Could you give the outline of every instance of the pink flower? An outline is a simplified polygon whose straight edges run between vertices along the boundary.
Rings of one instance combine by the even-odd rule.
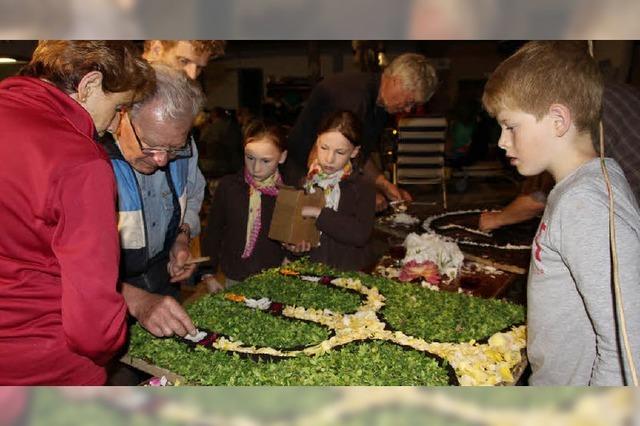
[[[154,377],[148,381],[148,385],[152,387],[168,386],[168,381],[165,376],[161,376],[163,377]]]
[[[205,346],[210,346],[217,341],[217,340],[219,336],[217,333],[210,333],[209,335],[197,343],[198,345]]]
[[[334,277],[327,276],[323,276],[322,278],[321,276],[320,282],[321,284],[328,285],[333,281]]]
[[[418,264],[415,260],[411,260],[404,265],[398,278],[401,281],[406,282],[411,281],[417,278],[421,278],[432,284],[440,284],[441,278],[437,265],[429,260]]]

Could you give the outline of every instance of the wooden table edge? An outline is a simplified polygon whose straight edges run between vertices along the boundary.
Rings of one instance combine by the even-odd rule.
[[[133,357],[127,353],[120,358],[121,362],[132,367],[152,375],[152,376],[159,377],[165,376],[170,382],[174,383],[178,382],[182,384],[186,384],[186,380],[181,376],[166,369],[156,366],[145,361],[141,359]]]

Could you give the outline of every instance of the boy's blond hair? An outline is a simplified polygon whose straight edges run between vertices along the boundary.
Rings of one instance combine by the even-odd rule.
[[[603,86],[602,77],[596,62],[589,54],[587,42],[571,41],[534,41],[526,44],[513,55],[500,64],[489,79],[485,87],[482,100],[485,108],[491,115],[496,116],[501,110],[508,109],[519,110],[533,115],[539,120],[547,114],[549,106],[555,103],[565,105],[570,109],[573,121],[578,132],[589,132],[595,136],[601,115]]]

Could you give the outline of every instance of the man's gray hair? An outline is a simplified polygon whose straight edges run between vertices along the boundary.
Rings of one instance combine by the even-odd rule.
[[[145,106],[152,105],[156,108],[155,112],[159,114],[158,118],[162,120],[169,119],[182,119],[189,116],[192,121],[205,104],[205,97],[198,83],[192,80],[182,71],[176,70],[166,65],[158,63],[151,63],[156,75],[156,90],[148,97],[132,106],[131,114],[134,118],[140,110]]]
[[[438,84],[437,74],[435,69],[423,55],[412,53],[407,53],[399,56],[392,61],[385,69],[383,73],[384,76],[393,77],[399,79],[403,86],[412,93],[416,102],[421,103],[426,103],[435,92]]]

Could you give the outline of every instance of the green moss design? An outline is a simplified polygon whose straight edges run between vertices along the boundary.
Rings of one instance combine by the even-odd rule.
[[[382,317],[392,328],[413,336],[422,338],[427,341],[452,342],[463,342],[471,340],[482,340],[515,324],[525,323],[524,309],[518,305],[495,299],[484,299],[463,294],[433,291],[426,290],[414,284],[402,284],[383,279],[374,278],[369,281],[369,285],[375,285],[386,298],[386,302],[382,312]]]
[[[231,292],[243,294],[245,297],[252,298],[266,297],[272,300],[289,305],[318,309],[329,309],[337,313],[347,313],[354,312],[361,304],[360,296],[340,288],[319,285],[311,282],[303,281],[295,277],[282,276],[277,269],[271,269],[250,278],[230,290]]]
[[[207,296],[196,302],[187,309],[197,326],[241,341],[250,346],[268,346],[280,349],[285,349],[316,344],[329,337],[329,330],[317,324],[299,321],[294,321],[281,317],[276,317],[262,311],[248,308],[241,304],[224,299],[222,294]]]
[[[130,354],[183,376],[189,383],[207,385],[445,385],[449,382],[447,369],[439,366],[437,361],[418,351],[405,349],[389,342],[373,341],[353,343],[316,357],[303,356],[278,361],[254,360],[234,354],[198,347],[191,349],[174,339],[157,339],[136,325],[132,332]],[[432,291],[410,284],[399,283],[383,278],[354,273],[340,273],[322,265],[300,261],[287,266],[304,274],[339,276],[359,278],[367,287],[377,287],[386,299],[381,316],[392,328],[429,341],[456,342],[483,339],[512,325],[524,322],[524,308],[504,301],[482,299],[460,294]],[[204,298],[189,307],[189,312],[198,326],[227,335],[248,345],[267,346],[282,349],[313,345],[327,338],[329,330],[316,324],[280,318],[224,299],[223,293]],[[303,281],[295,277],[282,276],[276,268],[251,278],[230,290],[251,298],[265,297],[286,304],[346,313],[355,311],[361,303],[359,295],[335,287]]]
[[[432,386],[447,385],[449,381],[447,370],[439,366],[437,361],[417,351],[407,350],[390,343],[379,341],[349,344],[341,348],[316,357],[301,357],[279,361],[255,361],[219,351],[213,351],[200,347],[193,350],[186,350],[184,345],[172,339],[147,339],[139,331],[132,338],[132,356],[150,359],[156,365],[170,370],[184,377],[189,384],[212,385],[374,385],[427,385]]]

